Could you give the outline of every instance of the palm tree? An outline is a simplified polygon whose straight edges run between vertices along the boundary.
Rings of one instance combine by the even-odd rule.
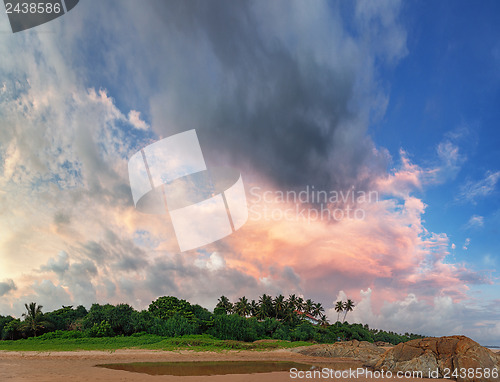
[[[296,308],[293,303],[292,303],[288,301],[285,304],[285,309],[283,315],[283,320],[289,324],[293,324],[298,318],[296,311]]]
[[[296,310],[301,311],[303,311],[304,307],[304,301],[302,297],[298,297],[296,303]]]
[[[314,304],[314,309],[313,307],[312,315],[315,317],[321,317],[323,312],[324,312],[324,308],[323,308],[321,303],[318,303]]]
[[[274,305],[275,314],[276,318],[283,318],[285,309],[286,309],[286,304],[284,296],[280,294],[280,295],[276,297],[273,303]]]
[[[265,294],[264,294],[260,297],[259,302],[259,318],[263,319],[266,318],[274,316],[274,309],[272,297]]]
[[[42,310],[43,306],[39,305],[32,301],[29,305],[25,303],[25,307],[28,312],[21,314],[25,319],[25,325],[29,331],[31,331],[34,335],[36,337],[38,331],[44,328],[47,323],[46,321],[43,321],[43,315]]]
[[[311,299],[307,299],[305,303],[304,308],[305,313],[310,314],[312,314],[313,313],[314,305],[313,301]]]
[[[344,321],[345,321],[347,313],[350,311],[352,311],[355,306],[354,302],[350,299],[348,299],[347,302],[344,303],[344,310],[345,312],[344,317]]]
[[[337,301],[335,306],[335,310],[338,314],[338,317],[337,322],[341,321],[340,320],[340,315],[344,310],[344,303],[341,301]]]
[[[329,324],[328,320],[326,315],[322,315],[320,319],[320,325],[323,327],[327,327]]]
[[[252,300],[250,304],[250,314],[253,318],[254,317],[258,316],[259,307],[258,302],[257,304],[255,300]]]
[[[243,296],[235,303],[234,308],[234,312],[239,315],[245,317],[250,314],[251,306],[245,296]]]
[[[233,305],[227,297],[223,295],[218,300],[218,302],[215,309],[220,308],[225,310],[226,314],[230,314],[231,313],[233,309]]]
[[[289,295],[289,298],[287,300],[288,305],[290,309],[295,310],[297,309],[297,306],[298,300],[294,293],[293,295]]]

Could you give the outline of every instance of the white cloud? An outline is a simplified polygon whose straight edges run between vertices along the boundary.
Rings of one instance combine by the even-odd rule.
[[[468,248],[470,244],[471,241],[470,238],[466,238],[466,239],[463,245],[462,249],[464,250],[468,250]]]
[[[208,259],[205,257],[201,257],[195,260],[194,264],[198,267],[202,269],[206,269],[214,271],[220,270],[225,268],[226,267],[226,263],[224,259],[219,253],[215,252],[213,252],[208,258]]]
[[[416,189],[421,189],[427,185],[441,184],[444,182],[455,178],[465,160],[465,156],[460,154],[458,145],[454,144],[448,138],[437,145],[436,150],[437,158],[432,159],[430,166],[424,167],[417,164],[413,163],[408,152],[401,148],[399,153],[401,162],[398,168],[392,170],[394,174],[388,174],[385,179],[379,179],[377,182],[382,191],[398,197],[406,197]]]
[[[374,300],[376,296],[376,291],[369,288],[360,292],[361,297],[353,311],[348,314],[348,322],[356,322],[367,323],[370,327],[402,333],[410,332],[430,336],[440,336],[461,334],[468,336],[484,345],[495,345],[490,342],[499,336],[498,324],[495,320],[485,321],[484,316],[500,318],[500,313],[498,309],[492,311],[490,306],[485,305],[481,306],[470,300],[454,301],[450,297],[436,296],[431,299],[422,299],[413,294],[409,294],[403,299],[382,302],[378,299]],[[328,312],[329,317],[337,317],[333,307]]]
[[[465,227],[468,229],[473,228],[479,227],[483,227],[484,225],[484,217],[482,216],[476,215],[472,215]]]
[[[462,202],[470,202],[475,204],[478,199],[486,197],[490,195],[495,191],[496,185],[500,177],[500,171],[495,172],[488,172],[484,178],[478,181],[469,181],[461,187],[461,190],[459,194],[456,198],[457,201]]]
[[[128,115],[128,119],[129,123],[137,129],[141,130],[145,130],[149,129],[149,127],[146,123],[146,122],[141,119],[141,114],[140,112],[135,110],[131,110]]]
[[[365,37],[368,43],[372,45],[376,53],[380,55],[390,62],[394,63],[407,55],[408,51],[406,45],[406,32],[398,21],[401,4],[401,1],[377,1],[364,0],[356,2],[355,11],[357,21],[361,29],[365,31]]]
[[[437,154],[440,162],[435,170],[434,175],[436,183],[443,182],[447,180],[454,179],[460,170],[462,165],[466,159],[465,155],[462,155],[460,152],[459,146],[449,140],[444,140],[438,144],[437,149]]]

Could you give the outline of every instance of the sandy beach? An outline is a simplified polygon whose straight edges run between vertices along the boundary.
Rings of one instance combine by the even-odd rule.
[[[206,376],[154,376],[126,371],[108,369],[94,366],[99,364],[114,363],[143,362],[204,361],[289,361],[316,364],[328,367],[328,363],[334,360],[325,358],[305,356],[285,350],[263,351],[232,351],[219,353],[209,352],[177,351],[179,352],[128,349],[111,352],[97,351],[57,352],[14,352],[0,351],[0,381],[39,381],[43,382],[66,381],[172,381],[183,382],[206,381],[228,381],[244,382],[251,381],[276,382],[293,380],[288,372],[279,372],[252,374],[241,374]],[[359,382],[377,380],[431,381],[429,379],[413,379],[409,378],[401,379],[376,379],[358,378]],[[348,366],[360,367],[351,360],[347,359],[334,359],[335,362],[345,362]],[[338,381],[347,381],[353,379],[334,379]]]

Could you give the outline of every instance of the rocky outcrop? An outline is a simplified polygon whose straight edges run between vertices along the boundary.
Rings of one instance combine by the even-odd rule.
[[[500,377],[495,373],[500,373],[500,355],[496,354],[464,336],[452,336],[448,337],[418,339],[400,344],[388,350],[375,365],[376,370],[392,371],[393,373],[411,371],[421,371],[424,377],[431,378],[448,378],[462,382],[487,382],[500,381]]]
[[[384,347],[391,347],[395,345],[392,344],[387,342],[381,341],[376,341],[373,343],[377,346]]]
[[[343,358],[349,358],[360,361],[366,366],[374,366],[385,351],[381,348],[369,342],[353,340],[354,341],[343,342],[339,342],[332,344],[325,344],[303,347],[292,350],[304,355],[320,357]]]

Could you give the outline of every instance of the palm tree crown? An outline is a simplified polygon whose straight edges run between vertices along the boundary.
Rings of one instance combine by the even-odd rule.
[[[341,301],[337,301],[335,306],[335,310],[338,314],[338,318],[337,320],[339,323],[340,319],[340,315],[344,310],[344,303]]]
[[[344,317],[344,321],[345,321],[347,313],[351,311],[352,311],[355,306],[354,302],[350,299],[348,299],[347,302],[344,303],[344,310],[345,312]]]
[[[44,328],[46,323],[43,320],[43,315],[42,310],[43,306],[39,305],[32,301],[29,305],[25,303],[25,307],[28,312],[21,314],[25,319],[25,324],[29,331],[31,331],[34,335],[36,337],[38,331]]]
[[[218,300],[216,307],[217,308],[223,309],[226,313],[226,314],[230,314],[233,310],[233,305],[227,297],[223,295]]]
[[[234,312],[239,315],[245,317],[249,315],[251,311],[252,306],[251,305],[245,296],[242,296],[234,305]]]

